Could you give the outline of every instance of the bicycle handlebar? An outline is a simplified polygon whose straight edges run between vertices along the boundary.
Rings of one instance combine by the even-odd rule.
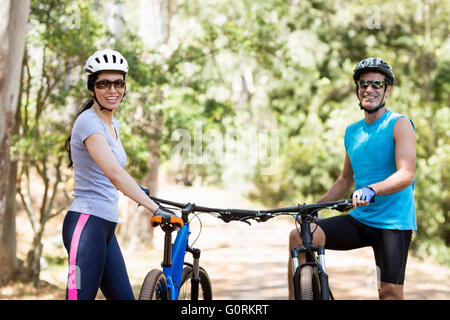
[[[276,216],[281,215],[300,215],[315,214],[320,210],[325,208],[341,211],[346,211],[352,208],[352,199],[348,199],[336,201],[311,204],[299,204],[296,206],[262,210],[234,209],[214,208],[210,207],[198,206],[193,203],[180,203],[155,197],[150,195],[149,189],[140,186],[143,191],[157,204],[163,204],[175,207],[181,209],[183,220],[187,220],[187,216],[191,213],[195,212],[212,213],[217,213],[219,218],[225,222],[236,221],[244,222],[250,224],[247,220],[253,219],[258,222],[263,222]]]

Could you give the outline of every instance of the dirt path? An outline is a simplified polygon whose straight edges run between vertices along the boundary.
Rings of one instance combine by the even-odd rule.
[[[201,215],[202,229],[200,236],[194,246],[202,250],[201,264],[209,273],[213,286],[213,298],[218,299],[263,299],[287,299],[287,283],[286,272],[288,252],[287,241],[289,232],[294,226],[291,218],[279,218],[263,223],[253,222],[251,226],[237,222],[226,223],[206,214]],[[330,285],[336,299],[377,299],[376,278],[372,250],[367,248],[343,252],[327,250],[326,255],[327,270],[330,277]],[[450,269],[445,267],[422,262],[409,256],[405,285],[405,299],[429,299],[450,300]],[[159,197],[185,202],[191,201],[206,206],[255,209],[253,205],[236,193],[208,188],[185,188],[178,186],[163,185],[160,191]],[[37,290],[20,284],[5,287],[0,289],[0,299],[64,299],[67,270],[66,265],[44,269],[40,276],[45,281],[41,289]],[[130,251],[122,247],[125,260],[136,297],[146,273],[153,268],[158,268],[162,259],[163,233],[158,227],[154,234],[154,250]],[[195,218],[191,223],[192,241],[197,237],[200,229],[200,222]],[[60,245],[60,231],[55,228],[53,243]],[[103,298],[100,293],[97,298]]]

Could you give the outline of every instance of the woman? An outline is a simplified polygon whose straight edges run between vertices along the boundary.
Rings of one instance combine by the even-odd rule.
[[[63,226],[63,241],[68,253],[69,263],[69,274],[66,294],[68,299],[95,299],[99,287],[107,299],[135,299],[132,290],[121,251],[114,233],[119,218],[118,201],[119,197],[117,189],[130,198],[146,208],[153,214],[167,217],[174,214],[169,211],[161,209],[143,192],[135,181],[123,168],[126,162],[126,155],[120,140],[118,122],[113,116],[125,95],[128,70],[127,61],[119,52],[107,49],[95,52],[86,62],[85,69],[88,75],[87,87],[93,98],[86,103],[75,121],[72,132],[66,143],[70,161],[69,167],[73,166],[75,183],[74,192],[74,200],[65,218]]]

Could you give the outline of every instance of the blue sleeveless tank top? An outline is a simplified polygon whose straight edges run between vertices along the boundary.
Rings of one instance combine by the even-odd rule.
[[[393,134],[393,129],[395,124],[398,119],[405,116],[387,110],[376,122],[368,124],[363,119],[347,127],[345,134],[345,146],[352,166],[355,185],[355,191],[365,186],[384,180],[391,175],[396,172],[395,153],[395,148]],[[350,215],[362,223],[374,227],[384,229],[413,230],[417,230],[415,206],[413,193],[414,189],[414,181],[413,184],[398,192],[387,195],[376,195],[374,203],[371,203],[367,206],[358,207],[350,212]],[[411,122],[415,131],[414,123],[409,119]]]

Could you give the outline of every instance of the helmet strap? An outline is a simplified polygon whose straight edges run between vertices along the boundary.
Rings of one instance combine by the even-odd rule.
[[[101,111],[104,110],[108,110],[106,111],[112,112],[112,110],[105,107],[101,104],[100,103],[97,98],[96,96],[95,89],[94,91],[94,99],[97,103],[99,106]],[[120,102],[122,102],[124,98],[126,95],[126,91],[125,91],[123,96],[122,97]]]
[[[105,110],[110,111],[108,112],[112,112],[112,110],[105,107],[99,102],[96,95],[95,89],[95,87],[93,91],[94,93],[94,98],[95,102],[99,105],[100,109],[100,111]]]
[[[380,103],[376,108],[372,109],[367,109],[364,107],[363,106],[359,97],[358,90],[358,85],[356,85],[356,93],[357,97],[360,102],[359,105],[362,111],[363,110],[367,112],[367,113],[371,114],[376,112],[385,106],[385,102],[383,101],[387,90],[387,87],[385,86],[383,95],[382,99]]]

